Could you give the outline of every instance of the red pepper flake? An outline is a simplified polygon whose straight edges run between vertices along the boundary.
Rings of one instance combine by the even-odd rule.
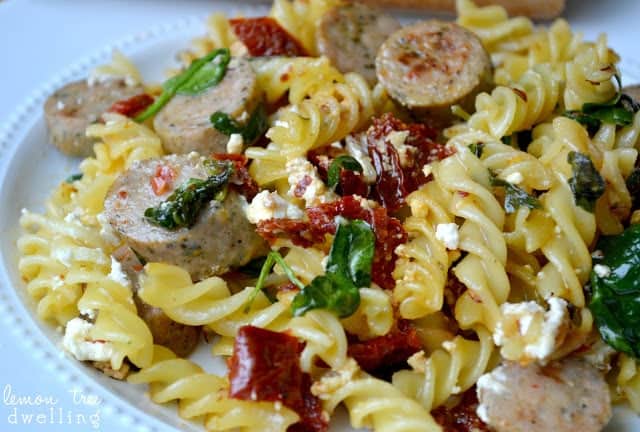
[[[348,351],[348,355],[354,358],[362,369],[374,375],[382,369],[403,365],[410,356],[422,349],[422,345],[415,328],[406,320],[399,320],[396,328],[386,335],[370,339],[366,341],[356,341],[349,344]]]
[[[302,198],[304,195],[308,186],[312,183],[313,180],[311,176],[307,175],[305,175],[302,180],[299,181],[296,185],[293,192],[294,196],[298,198]]]
[[[279,401],[296,412],[300,417],[300,421],[288,429],[292,431],[303,431],[322,432],[328,430],[328,424],[322,413],[322,409],[319,399],[311,394],[311,377],[300,369],[299,360],[303,345],[294,337],[288,334],[271,331],[252,326],[243,326],[238,330],[230,363],[229,379],[230,381],[229,396],[236,399],[260,401]]]
[[[390,112],[372,120],[373,124],[366,132],[369,153],[377,173],[377,181],[372,196],[392,213],[396,211],[404,205],[405,197],[427,181],[422,168],[426,164],[443,159],[453,154],[453,150],[435,142],[437,131],[424,124],[415,123],[407,124],[396,118]],[[405,140],[405,145],[414,147],[413,162],[410,166],[401,168],[397,151],[387,138],[393,132],[405,131],[409,132]]]
[[[230,184],[233,189],[244,196],[250,201],[259,193],[259,186],[250,175],[247,168],[248,160],[243,154],[223,153],[221,154],[213,154],[212,157],[216,160],[224,160],[231,161],[234,165],[234,173],[230,181]]]
[[[117,192],[120,199],[126,199],[128,196],[128,192],[125,190],[121,190]]]
[[[295,57],[308,55],[302,45],[279,24],[275,19],[268,17],[258,17],[254,18],[237,18],[228,20],[234,32],[247,48],[250,55],[255,57],[264,56],[274,56],[278,55]]]
[[[479,417],[476,412],[479,404],[477,397],[475,385],[464,393],[461,400],[456,406],[448,408],[444,406],[439,407],[431,412],[436,422],[442,426],[445,431],[450,432],[490,432],[489,428]]]
[[[177,175],[171,166],[158,164],[154,173],[150,180],[150,183],[154,193],[157,195],[161,195],[169,191],[173,185],[173,181]]]
[[[527,93],[524,91],[520,89],[513,87],[512,86],[512,91],[525,102],[527,102],[528,98]]]
[[[106,111],[120,114],[129,117],[133,117],[145,109],[155,101],[150,95],[143,93],[127,99],[117,101]]]

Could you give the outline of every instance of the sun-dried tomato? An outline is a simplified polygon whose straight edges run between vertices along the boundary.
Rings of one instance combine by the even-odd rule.
[[[406,320],[399,320],[396,328],[386,335],[370,339],[366,341],[351,341],[348,348],[348,355],[354,358],[362,369],[375,375],[387,369],[392,369],[405,365],[406,360],[412,355],[422,349],[422,345],[415,328]]]
[[[242,154],[225,153],[223,154],[213,154],[213,158],[216,160],[225,160],[233,162],[234,166],[234,173],[230,181],[230,185],[235,191],[245,196],[249,202],[259,193],[259,186],[250,175],[246,166],[248,162],[247,158]]]
[[[404,198],[427,181],[423,171],[424,165],[450,156],[454,151],[435,141],[438,132],[423,123],[405,123],[395,117],[391,113],[387,113],[378,118],[373,119],[373,123],[366,133],[369,152],[376,170],[378,179],[372,195],[393,213],[404,204]],[[409,131],[404,144],[415,149],[411,154],[412,163],[405,167],[401,167],[397,151],[388,139],[390,132]]]
[[[479,417],[476,412],[479,403],[477,398],[475,385],[464,393],[460,402],[456,406],[449,408],[442,406],[432,411],[432,414],[437,423],[441,425],[446,432],[490,432],[489,428]]]
[[[320,243],[325,236],[317,237],[311,229],[309,222],[305,221],[286,218],[273,218],[259,221],[257,225],[256,232],[271,244],[280,238],[289,238],[295,245],[303,247],[310,247],[316,243]]]
[[[367,197],[369,194],[369,188],[364,179],[361,173],[343,168],[340,173],[340,178],[338,187],[338,191],[342,196],[353,195],[357,195],[363,197]]]
[[[281,26],[275,19],[268,17],[258,17],[254,18],[237,18],[228,20],[235,34],[244,44],[247,48],[250,55],[255,57],[264,56],[307,56],[306,51],[300,43]]]
[[[116,113],[129,117],[133,117],[145,109],[155,101],[150,95],[143,93],[134,96],[130,98],[117,101],[106,111]]]
[[[328,430],[328,425],[322,413],[322,408],[319,399],[311,394],[311,377],[300,369],[300,354],[304,346],[294,337],[285,333],[275,332],[248,325],[240,328],[236,336],[233,353],[229,366],[229,397],[245,400],[270,401],[279,401],[296,412],[300,417],[300,422],[289,430],[296,431],[322,432]]]
[[[150,182],[153,192],[157,195],[161,195],[169,191],[171,188],[176,175],[175,171],[170,166],[166,165],[158,164],[156,167],[154,174],[151,178]]]

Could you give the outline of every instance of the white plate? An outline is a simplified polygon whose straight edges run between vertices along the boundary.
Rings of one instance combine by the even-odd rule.
[[[62,354],[59,345],[60,335],[51,327],[42,324],[34,315],[32,302],[25,296],[17,269],[16,240],[19,234],[18,225],[19,212],[22,207],[38,210],[57,182],[76,170],[78,161],[62,156],[48,144],[41,107],[46,96],[64,83],[84,76],[91,67],[107,61],[113,48],[118,48],[133,59],[147,80],[160,80],[165,67],[169,66],[174,53],[186,47],[190,39],[204,32],[203,19],[185,19],[174,24],[158,27],[108,46],[68,68],[34,93],[13,115],[0,134],[0,243],[1,247],[0,282],[0,316],[4,329],[0,334],[0,349],[5,350],[0,376],[0,385],[4,393],[0,425],[12,426],[8,430],[25,430],[23,414],[46,414],[44,423],[29,430],[86,430],[99,414],[98,422],[101,430],[137,430],[141,431],[198,430],[195,426],[179,419],[173,407],[160,407],[150,402],[144,394],[144,388],[112,380]],[[596,28],[591,16],[583,13],[579,21],[572,23],[590,36],[601,30],[611,32],[611,41],[618,41],[628,27],[612,20],[600,21]],[[640,66],[628,57],[634,52],[631,42],[614,46],[623,57],[622,69],[627,83],[640,82]],[[616,415],[607,431],[629,432],[640,429],[640,419],[627,409],[616,409]],[[11,405],[11,396],[51,397],[58,400],[52,415],[48,405]],[[212,371],[220,371],[223,363],[211,359],[207,348],[203,347],[196,355],[196,361]],[[82,415],[89,425],[78,425],[77,416],[70,422],[58,416],[58,408],[63,414]],[[97,405],[88,400],[80,400],[81,393],[85,396],[96,396],[102,399]],[[333,430],[348,430],[343,420],[333,424]],[[212,5],[212,9],[230,12],[229,5]],[[260,13],[253,6],[246,14]]]

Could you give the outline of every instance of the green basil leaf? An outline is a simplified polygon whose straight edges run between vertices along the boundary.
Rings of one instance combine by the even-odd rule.
[[[357,160],[351,156],[347,155],[340,155],[333,160],[328,170],[328,185],[332,190],[337,186],[340,180],[340,174],[342,168],[347,169],[352,171],[363,172],[363,168]]]
[[[218,83],[225,75],[227,66],[230,60],[230,51],[226,48],[215,50],[203,57],[194,60],[188,68],[179,74],[166,81],[163,85],[163,91],[159,97],[148,107],[144,111],[133,119],[137,122],[143,122],[157,113],[179,92],[182,94],[196,94]],[[209,64],[213,64],[204,72],[200,75],[199,71]]]
[[[476,157],[481,158],[481,157],[483,153],[485,144],[483,143],[471,143],[473,144],[469,144],[468,148]]]
[[[81,173],[75,173],[77,174],[73,174],[67,177],[65,180],[66,183],[72,183],[76,181],[80,180],[83,178],[83,174]]]
[[[205,164],[210,174],[207,179],[201,179],[191,178],[179,187],[164,201],[155,207],[147,208],[144,214],[148,221],[154,224],[170,230],[193,226],[202,208],[213,199],[224,199],[227,184],[233,172],[233,165],[227,162],[207,160]]]
[[[281,255],[276,251],[271,251],[264,260],[255,286],[248,300],[244,310],[245,313],[249,312],[252,304],[259,292],[263,290],[266,279],[276,262],[284,271],[289,280],[301,289],[304,289],[304,284],[298,280],[290,266],[288,266]]]
[[[542,207],[538,199],[531,195],[521,188],[515,185],[492,175],[491,178],[491,185],[495,187],[503,187],[505,192],[504,203],[505,212],[509,214],[516,212],[521,205],[533,209],[538,209]]]
[[[572,165],[573,177],[569,179],[569,184],[574,195],[576,204],[589,212],[593,212],[594,206],[596,201],[605,192],[605,184],[604,180],[593,164],[588,155],[573,151],[568,154],[568,162]]]
[[[640,358],[640,225],[632,225],[621,234],[616,236],[604,236],[600,238],[596,247],[603,252],[600,258],[594,258],[594,264],[603,266],[604,272],[591,271],[591,285],[592,295],[589,306],[594,316],[597,327],[604,341],[617,350],[636,358]]]
[[[261,103],[254,111],[246,125],[242,125],[232,118],[229,114],[218,111],[211,115],[210,120],[214,128],[228,136],[235,134],[241,134],[245,145],[249,145],[256,141],[268,128],[268,118],[264,107]]]
[[[344,224],[339,224],[334,239],[328,259],[326,269],[326,274],[317,277],[299,293],[295,297],[292,303],[292,311],[294,315],[299,316],[313,309],[322,308],[330,310],[342,318],[352,315],[358,307],[360,302],[359,288],[369,286],[371,282],[371,271],[375,246],[375,236],[372,229],[365,221],[355,220]]]

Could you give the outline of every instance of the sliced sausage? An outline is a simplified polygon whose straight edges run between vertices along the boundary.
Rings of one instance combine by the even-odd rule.
[[[579,359],[566,359],[561,362],[552,363],[544,367],[533,364],[522,366],[515,363],[507,363],[478,379],[477,388],[479,401],[478,416],[497,432],[600,432],[612,416],[609,389],[603,375],[591,365]]]
[[[187,155],[173,155],[136,162],[115,180],[105,199],[105,214],[110,224],[129,246],[147,261],[168,263],[182,267],[189,272],[194,280],[200,280],[211,275],[220,274],[232,267],[244,265],[265,249],[265,243],[255,232],[254,226],[249,223],[244,214],[245,199],[230,189],[222,202],[213,200],[203,208],[193,226],[170,230],[153,224],[144,218],[146,208],[158,206],[178,187],[192,178],[203,179],[209,177],[203,163],[205,159],[194,152]],[[173,179],[161,189],[162,193],[156,195],[151,184],[156,177],[159,168],[173,172]]]
[[[177,94],[171,100],[157,115],[154,120],[154,128],[163,141],[164,148],[170,153],[187,153],[194,151],[204,154],[219,153],[225,153],[229,137],[211,126],[210,116],[216,111],[220,111],[241,122],[251,114],[261,100],[261,93],[256,76],[248,61],[243,58],[233,58],[229,64],[224,78],[216,85],[197,95],[185,95]]]
[[[625,86],[622,90],[622,94],[623,93],[629,96],[634,100],[636,104],[640,104],[640,84],[636,84],[638,85]]]
[[[154,343],[165,346],[173,351],[177,355],[181,357],[186,357],[195,349],[200,340],[201,330],[201,326],[190,326],[178,323],[170,319],[160,308],[154,307],[146,303],[138,296],[139,286],[139,275],[142,270],[143,266],[133,250],[127,246],[122,246],[113,253],[114,257],[120,262],[123,271],[132,283],[134,295],[134,299],[138,314],[145,322],[148,326],[153,336]]]
[[[117,101],[130,98],[144,92],[143,86],[128,86],[124,80],[109,80],[89,86],[85,79],[67,84],[53,93],[45,102],[44,109],[50,140],[59,150],[68,155],[73,156],[85,157],[93,154],[93,145],[96,139],[87,137],[85,133],[87,127],[94,122]]]
[[[320,53],[325,56],[342,72],[356,72],[363,76],[371,85],[377,81],[375,69],[375,58],[378,50],[387,37],[401,27],[399,22],[394,18],[366,5],[358,3],[346,3],[333,8],[323,15],[320,21],[317,33],[318,47]]]
[[[417,23],[403,28],[392,34],[381,47],[376,58],[376,72],[378,79],[396,101],[421,115],[446,118],[450,117],[450,105],[459,104],[465,109],[472,110],[475,96],[478,92],[490,89],[492,81],[492,66],[489,56],[478,37],[455,23],[431,20]]]

